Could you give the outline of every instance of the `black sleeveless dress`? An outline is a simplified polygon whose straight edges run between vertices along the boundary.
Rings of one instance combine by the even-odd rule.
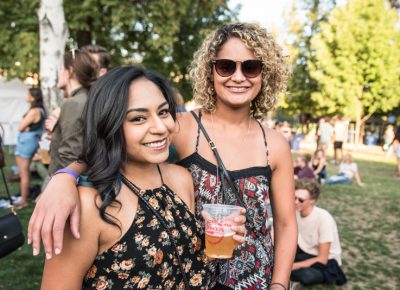
[[[136,215],[130,228],[123,237],[110,248],[96,257],[94,262],[85,277],[82,289],[185,289],[185,284],[174,246],[170,239],[173,238],[177,246],[181,262],[191,289],[206,289],[209,282],[206,275],[204,248],[204,237],[200,230],[200,226],[195,217],[189,210],[186,204],[164,183],[161,187],[151,190],[141,190],[133,185],[139,201]],[[165,229],[155,214],[154,210],[163,216],[169,230]],[[169,236],[168,231],[171,233],[172,237]],[[153,209],[149,208],[149,204]]]
[[[272,277],[273,259],[273,247],[270,230],[270,222],[272,215],[269,199],[271,176],[271,169],[269,165],[268,148],[265,134],[262,125],[258,122],[263,135],[265,147],[265,157],[268,165],[264,167],[253,167],[228,172],[239,190],[240,197],[246,206],[247,214],[246,231],[247,229],[246,242],[236,248],[232,258],[228,260],[214,260],[207,264],[209,270],[212,276],[210,286],[214,288],[215,282],[236,289],[268,289]],[[198,149],[200,134],[200,128],[198,128],[196,145],[194,153],[178,162],[181,166],[188,168],[192,175],[195,187],[196,213],[199,220],[203,221],[200,215],[203,203],[221,203],[221,194],[225,197],[224,204],[240,205],[237,198],[230,188],[225,184],[225,194],[222,194],[222,185],[225,181],[220,182],[221,172],[217,177],[217,167],[199,154]],[[198,117],[201,118],[201,112]]]

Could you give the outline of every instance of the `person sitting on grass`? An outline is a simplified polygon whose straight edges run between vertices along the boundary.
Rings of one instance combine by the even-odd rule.
[[[339,285],[345,284],[347,280],[341,268],[341,249],[338,231],[336,223],[334,219],[329,212],[316,206],[317,201],[320,193],[320,187],[317,181],[313,179],[302,179],[295,181],[296,216],[298,227],[298,245],[296,255],[291,274],[291,281],[300,282],[300,285],[295,285],[295,289],[300,289],[301,285],[311,285],[323,283],[335,283]]]
[[[363,187],[364,185],[361,180],[357,165],[353,160],[353,156],[349,153],[347,153],[343,158],[342,162],[341,162],[339,167],[339,171],[337,174],[327,178],[324,184],[330,185],[331,184],[347,184],[351,183],[353,176],[358,186]]]
[[[310,158],[306,158],[305,156],[297,156],[295,160],[294,173],[294,178],[296,179],[311,178],[315,178],[314,172],[313,171],[309,166],[308,164],[310,160]]]
[[[326,159],[323,150],[319,149],[317,150],[316,150],[311,159],[310,163],[314,173],[317,179],[320,184],[323,184],[327,176]]]

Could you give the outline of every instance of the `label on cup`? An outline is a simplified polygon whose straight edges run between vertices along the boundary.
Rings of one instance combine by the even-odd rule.
[[[206,237],[209,243],[213,244],[217,244],[221,242],[223,240],[224,236],[229,236],[234,233],[233,232],[230,227],[232,225],[228,222],[224,221],[216,221],[212,220],[206,222],[205,229],[206,233]],[[209,236],[210,238],[207,237]]]

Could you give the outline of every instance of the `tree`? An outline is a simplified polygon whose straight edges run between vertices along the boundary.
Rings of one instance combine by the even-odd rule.
[[[22,79],[26,78],[30,73],[38,73],[39,69],[39,41],[37,12],[39,7],[39,0],[20,0],[16,1],[0,1],[0,63],[0,73],[7,75],[9,77],[18,77]]]
[[[222,23],[228,22],[236,18],[237,12],[229,10],[226,0],[163,0],[141,1],[137,0],[129,1],[105,0],[69,0],[64,2],[64,10],[70,36],[66,44],[71,48],[91,43],[96,43],[109,49],[112,57],[112,63],[116,65],[132,63],[138,63],[162,73],[174,81],[176,85],[186,99],[191,98],[191,91],[186,74],[188,65],[192,59],[194,51],[198,48],[206,33]],[[4,58],[0,64],[0,68],[6,72],[24,78],[27,71],[38,72],[39,63],[38,36],[38,25],[37,13],[39,6],[39,0],[19,0],[14,2],[8,1],[0,1],[0,12],[3,17],[0,26],[0,53]],[[19,68],[14,67],[17,60],[20,64]],[[29,39],[24,36],[29,31]],[[18,41],[19,37],[27,41]]]
[[[130,1],[125,4],[115,0],[70,0],[65,7],[65,12],[71,35],[78,47],[86,44],[95,42],[109,49],[115,64],[126,63],[140,63],[147,67],[162,73],[173,80],[186,99],[191,98],[191,90],[186,75],[186,71],[195,51],[208,31],[225,22],[228,22],[236,16],[235,12],[229,11],[226,0],[186,0]]]
[[[318,111],[317,103],[311,97],[312,93],[318,91],[318,83],[310,74],[308,65],[308,61],[314,57],[314,52],[311,46],[311,39],[320,29],[320,23],[327,20],[330,12],[337,3],[333,0],[305,0],[301,2],[301,7],[297,7],[298,4],[294,3],[288,17],[288,22],[290,29],[290,41],[289,46],[293,62],[292,71],[292,75],[288,83],[288,93],[285,99],[284,107],[286,111],[292,114],[300,114],[317,117]],[[304,14],[305,20],[300,22],[298,14]]]
[[[50,111],[58,107],[62,100],[62,96],[57,86],[57,77],[61,61],[64,54],[65,45],[68,34],[68,29],[65,21],[62,0],[41,0],[41,3],[38,15],[40,26],[40,69],[41,87],[47,109]]]
[[[320,90],[312,94],[311,98],[328,114],[340,113],[356,121],[356,142],[359,142],[360,128],[371,115],[378,110],[385,112],[397,106],[400,102],[399,78],[400,72],[400,32],[397,26],[399,18],[397,12],[389,7],[384,0],[350,0],[343,8],[335,8],[329,20],[321,24],[321,31],[311,38],[311,46],[316,56],[308,62],[311,76],[318,82]]]

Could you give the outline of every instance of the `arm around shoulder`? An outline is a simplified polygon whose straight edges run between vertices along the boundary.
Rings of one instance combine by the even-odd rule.
[[[28,231],[28,243],[32,244],[34,255],[39,254],[41,240],[43,240],[44,251],[50,258],[53,254],[53,248],[57,252],[61,252],[63,247],[63,237],[65,225],[68,218],[70,218],[71,230],[74,237],[79,239],[79,221],[80,205],[78,191],[73,177],[66,174],[56,174],[50,181],[45,189],[39,197],[29,222]]]
[[[90,188],[81,188],[80,193],[82,208],[81,221],[82,219],[82,234],[79,240],[73,238],[69,230],[65,230],[64,235],[64,248],[62,253],[53,257],[52,259],[45,261],[41,290],[67,290],[81,289],[84,277],[87,271],[92,264],[98,252],[99,239],[100,233],[100,227],[98,226],[101,222],[98,214],[98,210],[95,204],[95,190]]]

